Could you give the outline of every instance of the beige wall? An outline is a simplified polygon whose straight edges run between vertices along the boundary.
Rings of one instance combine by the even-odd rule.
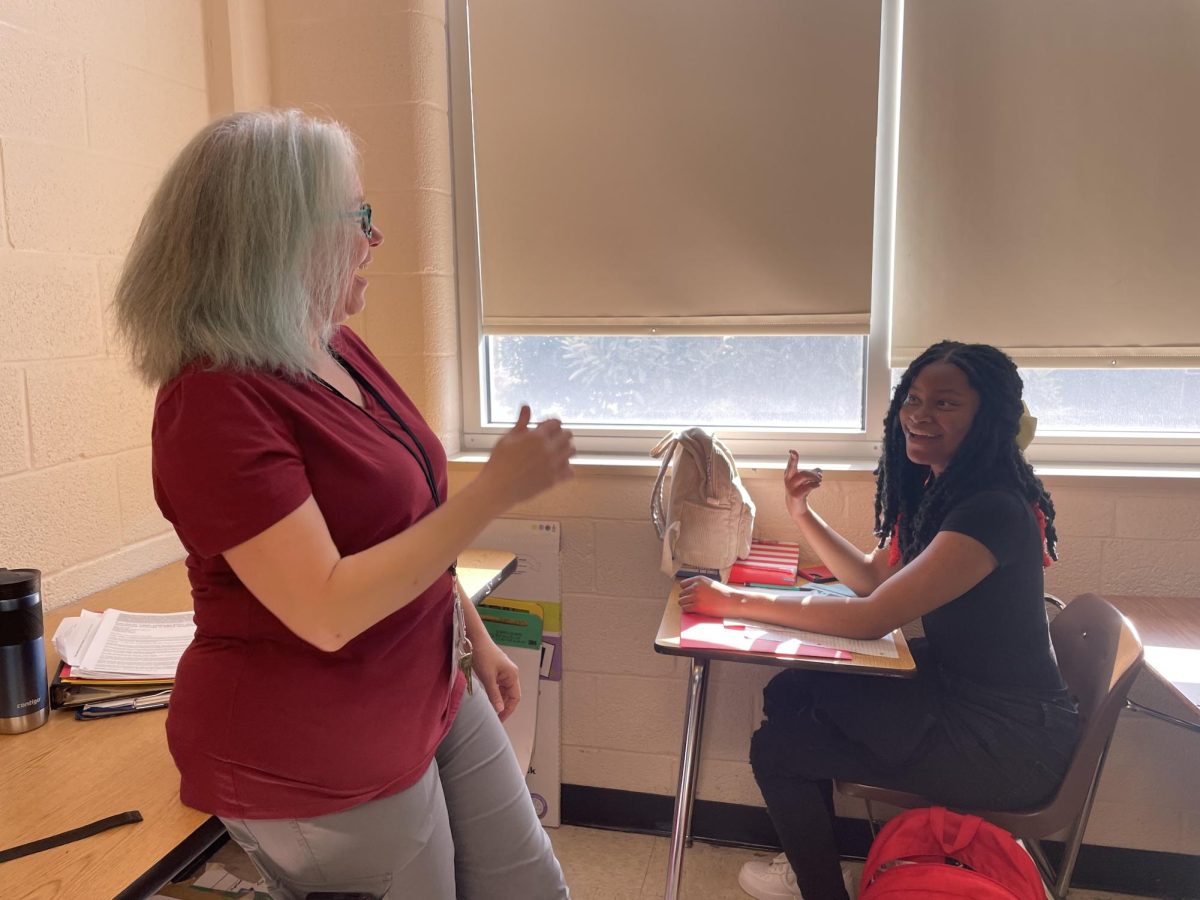
[[[368,308],[358,328],[454,448],[459,427],[456,319],[444,19],[441,2],[355,4],[267,0],[273,102],[323,111],[348,123],[364,142],[365,189],[388,239],[372,268]],[[514,515],[550,517],[562,522],[565,650],[563,733],[564,782],[672,795],[674,791],[685,685],[685,663],[655,654],[650,647],[669,583],[657,569],[658,551],[647,517],[651,473],[597,474],[594,468],[550,495],[515,511]],[[1071,479],[1050,483],[1060,502],[1063,563],[1050,571],[1050,588],[1070,597],[1085,590],[1200,596],[1200,482]],[[1200,849],[1200,762],[1193,736],[1159,723],[1133,718],[1123,723],[1088,836],[1089,842],[1192,853]],[[747,804],[761,803],[746,760],[766,668],[717,664],[712,684],[700,782],[701,798]],[[843,476],[823,487],[822,511],[865,547],[870,540],[873,489],[868,476]],[[776,470],[748,479],[760,507],[759,532],[771,538],[791,535],[778,498]],[[474,476],[474,467],[454,467],[452,491]],[[372,61],[366,69],[345,63],[348,57]]]
[[[594,474],[596,469],[513,511],[516,516],[556,519],[562,525],[564,630],[563,781],[672,796],[675,788],[686,686],[687,660],[654,654],[651,647],[670,581],[658,571],[659,549],[647,512],[653,478],[650,473]],[[1200,597],[1200,481],[1059,478],[1047,481],[1057,506],[1062,561],[1047,572],[1047,589],[1068,598],[1086,591]],[[1127,712],[1120,725],[1086,838],[1087,843],[1200,854],[1200,759],[1192,733]],[[701,799],[762,805],[747,762],[750,736],[760,716],[760,690],[772,673],[767,667],[715,663],[711,680],[698,792]],[[869,474],[829,474],[814,503],[829,522],[865,549],[872,544],[873,484]],[[769,539],[797,539],[781,505],[780,470],[743,472],[758,507],[756,534]],[[1143,702],[1182,714],[1143,677],[1134,692]],[[474,475],[473,467],[456,467],[451,486],[458,489]],[[862,804],[839,801],[843,814],[861,816]]]
[[[0,564],[41,566],[52,603],[147,570],[179,553],[150,498],[146,447],[151,399],[126,372],[104,324],[104,302],[147,193],[169,153],[215,109],[265,92],[261,84],[209,78],[233,99],[206,98],[199,8],[194,2],[0,2],[0,422]],[[268,0],[263,18],[229,6],[234,48],[264,31],[270,43],[271,100],[278,105],[301,105],[345,120],[364,141],[365,188],[388,238],[372,269],[368,310],[357,325],[453,449],[460,426],[444,11],[439,1]],[[646,514],[651,475],[624,470],[609,475],[586,473],[515,514],[554,518],[563,522],[566,662],[563,733],[565,782],[673,794],[682,716],[685,664],[649,649],[668,586]],[[1200,596],[1200,482],[1060,478],[1049,483],[1060,509],[1063,562],[1049,573],[1049,587],[1069,597],[1083,590]],[[1132,716],[1122,722],[1088,837],[1089,842],[1193,853],[1200,851],[1200,761],[1192,735]],[[710,696],[700,797],[755,805],[760,801],[745,760],[766,668],[717,664]],[[865,546],[870,539],[871,485],[867,475],[830,477],[819,502],[831,521]],[[778,472],[747,473],[763,537],[791,536],[778,499]],[[254,54],[235,50],[225,56],[245,73]],[[455,467],[452,489],[473,476],[471,467]]]
[[[267,21],[271,47],[272,102],[279,106],[293,106],[341,120],[358,136],[363,156],[363,185],[385,239],[369,270],[368,306],[353,325],[412,397],[449,449],[457,449],[461,429],[453,231],[444,2],[436,0],[333,2],[326,0],[267,0]]]
[[[133,376],[113,338],[106,308],[121,262],[149,194],[169,159],[207,117],[203,39],[198,0],[0,0],[0,423],[0,565],[42,568],[46,601],[53,606],[179,557],[181,550],[150,496],[148,445],[152,395]]]

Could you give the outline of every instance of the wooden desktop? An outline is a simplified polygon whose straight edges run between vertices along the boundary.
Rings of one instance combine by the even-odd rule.
[[[1145,662],[1148,669],[1179,701],[1193,723],[1200,723],[1200,598],[1108,596],[1108,600],[1134,623],[1145,647]],[[1180,666],[1179,661],[1186,654],[1185,664]]]
[[[181,805],[178,797],[179,777],[168,751],[164,733],[165,709],[97,720],[78,722],[69,711],[53,711],[44,727],[19,735],[0,735],[0,848],[7,848],[54,835],[127,810],[140,810],[143,822],[124,825],[72,843],[0,864],[0,897],[10,900],[149,897],[194,861],[225,833],[219,819]],[[59,622],[85,608],[99,610],[110,608],[146,612],[165,612],[191,608],[185,565],[180,561],[45,614],[48,673],[53,674],[59,659],[50,640]],[[515,570],[515,556],[505,551],[469,550],[459,558],[459,578],[475,604]]]

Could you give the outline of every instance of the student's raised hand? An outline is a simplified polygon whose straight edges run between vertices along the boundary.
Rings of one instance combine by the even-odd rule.
[[[788,513],[794,520],[809,513],[808,496],[821,485],[823,476],[821,469],[798,469],[798,453],[794,450],[790,450],[784,476],[785,500]]]
[[[682,610],[697,614],[721,618],[740,615],[739,609],[743,606],[740,596],[726,585],[716,582],[706,576],[695,576],[683,580],[680,584],[679,604]]]
[[[562,427],[561,421],[551,417],[530,428],[531,412],[529,405],[522,405],[515,426],[497,442],[480,476],[491,480],[509,503],[517,503],[528,499],[573,476],[568,460],[575,454],[572,433]]]

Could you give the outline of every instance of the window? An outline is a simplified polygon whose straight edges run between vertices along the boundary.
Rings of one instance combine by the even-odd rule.
[[[874,460],[897,366],[942,336],[996,343],[1017,357],[1040,432],[1030,455],[1035,462],[1190,463],[1200,445],[1200,376],[1184,303],[1200,273],[1164,229],[1183,235],[1200,205],[1189,200],[1200,179],[1183,179],[1162,222],[1151,220],[1162,193],[1133,180],[1126,189],[1110,172],[1159,172],[1130,162],[1145,155],[1184,159],[1175,131],[1137,126],[1144,104],[1120,109],[1133,124],[1116,132],[1108,112],[1076,97],[1128,31],[1110,26],[1064,52],[1064,75],[1047,95],[998,96],[987,66],[1011,67],[1024,80],[1058,78],[1057,43],[1038,42],[1032,69],[1023,42],[1041,27],[1070,34],[1072,10],[1040,7],[1034,25],[1001,1],[927,8],[894,0],[775,4],[747,16],[715,0],[703,7],[616,0],[603,6],[533,0],[517,11],[475,3],[468,43],[467,2],[452,0],[450,7],[452,121],[464,394],[464,447],[487,448],[515,418],[520,403],[570,422],[582,450],[644,453],[666,428],[696,424],[718,428],[737,453],[771,454],[796,445],[810,459]],[[814,32],[835,49],[818,78],[797,79],[782,67],[806,55],[786,49]],[[1183,91],[1170,47],[1138,47],[1150,79],[1171,77],[1170,91]],[[804,147],[805,136],[830,132],[803,118],[833,110],[854,122],[826,147]],[[1079,117],[1051,116],[1061,148],[1042,154],[1043,105],[1079,107]],[[714,127],[679,143],[712,97]],[[863,96],[870,96],[870,168],[862,165]],[[752,102],[734,102],[756,92],[721,82],[731,72],[763,88]],[[829,242],[799,265],[789,258],[791,245],[811,253],[817,234]],[[821,172],[821,178],[770,181],[775,171]],[[825,182],[839,182],[818,204],[800,200]],[[722,60],[718,77],[698,74],[697,61]],[[875,51],[866,54],[863,22],[873,16]],[[865,241],[860,216],[868,187],[870,239]],[[646,105],[627,117],[624,105],[644,93]],[[982,40],[999,49],[981,56],[968,48]],[[1071,143],[1086,140],[1105,149],[1089,155]],[[1117,15],[1128,14],[1120,0],[1100,0]],[[1126,303],[1118,289],[1155,299]],[[834,221],[842,208],[856,210],[849,223]],[[1077,179],[1061,172],[1089,159]],[[1114,323],[1129,346],[1113,347]],[[1151,31],[1170,35],[1170,23],[1158,21]],[[779,84],[805,96],[775,96]],[[1011,138],[1017,153],[995,149]]]
[[[489,424],[515,421],[520,403],[528,403],[541,414],[557,416],[572,425],[627,426],[707,426],[752,429],[861,431],[864,427],[865,338],[857,336],[737,337],[711,336],[628,337],[624,336],[499,336],[487,338],[486,395]]]

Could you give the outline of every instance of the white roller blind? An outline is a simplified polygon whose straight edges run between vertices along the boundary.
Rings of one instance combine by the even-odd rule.
[[[1053,366],[1121,364],[1195,366],[1200,359],[1200,2],[1189,0],[922,0],[907,3],[904,31],[892,362],[902,366],[928,345],[944,337],[998,344],[1025,363]]]
[[[880,0],[475,0],[469,6],[475,162],[483,323],[487,333],[745,333],[758,331],[864,333],[868,330]]]

